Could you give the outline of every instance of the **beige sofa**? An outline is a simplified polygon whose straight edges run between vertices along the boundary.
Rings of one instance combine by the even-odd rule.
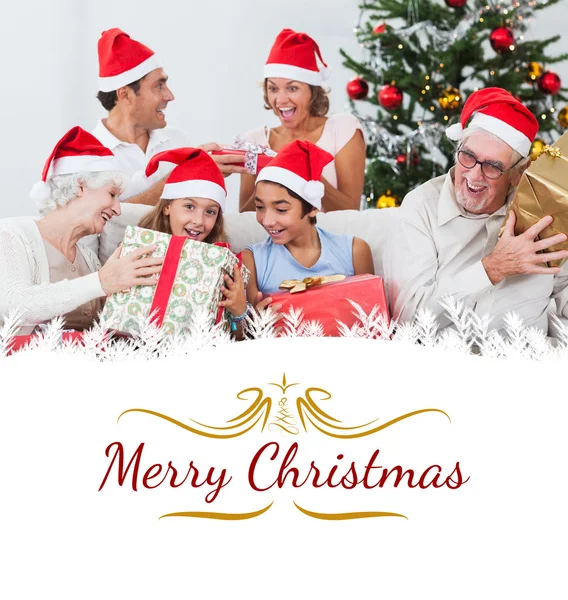
[[[383,209],[379,210],[356,211],[352,210],[340,211],[317,215],[318,225],[327,230],[337,233],[354,235],[366,241],[370,246],[372,251],[376,274],[382,275],[382,253],[389,234],[398,213],[397,209]],[[137,225],[141,218],[150,208],[146,206],[122,203],[122,215],[114,218],[106,224],[97,246],[96,240],[92,240],[94,244],[93,249],[98,252],[100,259],[104,263],[116,248],[122,239],[127,225]],[[229,213],[225,215],[226,230],[231,247],[235,252],[239,252],[251,244],[259,242],[266,238],[266,234],[263,228],[257,223],[255,213]]]

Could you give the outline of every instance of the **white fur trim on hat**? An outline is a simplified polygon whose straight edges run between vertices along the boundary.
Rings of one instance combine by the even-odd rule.
[[[161,199],[170,200],[193,197],[210,199],[220,204],[221,210],[225,210],[226,194],[222,187],[212,181],[206,180],[189,180],[175,183],[167,183],[164,187],[163,191],[161,195]]]
[[[76,155],[78,156],[67,156],[55,159],[49,169],[48,178],[55,176],[83,172],[118,171],[122,170],[119,164],[114,156]]]
[[[495,117],[482,113],[476,113],[470,122],[469,126],[476,126],[492,133],[508,144],[512,148],[524,157],[526,157],[530,154],[531,141],[527,136],[507,123]]]
[[[155,69],[164,67],[162,61],[154,54],[135,67],[129,70],[114,76],[98,78],[99,86],[99,90],[103,92],[109,92],[114,91],[131,83],[140,79]]]
[[[324,67],[319,71],[314,71],[300,67],[286,64],[273,63],[265,64],[264,71],[264,79],[275,77],[284,78],[301,82],[316,86],[320,86],[329,75],[329,69]]]
[[[308,181],[293,172],[281,167],[268,166],[261,170],[257,178],[257,183],[261,181],[271,181],[285,186],[297,194],[317,209],[321,209],[321,200],[324,194],[324,187],[322,182],[318,181]]]

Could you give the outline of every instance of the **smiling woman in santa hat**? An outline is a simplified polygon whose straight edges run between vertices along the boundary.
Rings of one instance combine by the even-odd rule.
[[[0,221],[0,308],[0,325],[9,313],[15,311],[22,320],[21,334],[31,333],[37,325],[58,316],[65,316],[66,329],[84,330],[92,324],[101,307],[101,298],[109,294],[121,291],[134,285],[155,285],[156,280],[153,276],[160,272],[162,259],[140,258],[154,250],[156,246],[149,246],[122,258],[118,258],[118,250],[101,269],[97,256],[80,242],[83,237],[101,232],[106,222],[121,212],[118,197],[123,187],[123,177],[113,153],[90,134],[79,127],[73,127],[56,145],[45,165],[41,180],[33,187],[32,196],[37,203],[41,218],[24,217]]]
[[[352,114],[336,114],[328,116],[329,104],[327,93],[322,86],[328,75],[328,68],[323,60],[317,43],[305,33],[299,33],[284,28],[276,38],[264,68],[264,96],[265,108],[273,111],[280,121],[280,126],[271,129],[262,127],[249,132],[244,136],[247,141],[269,147],[277,152],[287,144],[295,140],[310,141],[331,154],[333,159],[323,170],[322,179],[325,189],[321,208],[323,212],[346,209],[359,209],[364,182],[365,156],[365,144],[360,123]],[[254,176],[241,174],[240,211],[254,210]]]
[[[269,164],[260,171],[256,182],[255,203],[257,220],[269,236],[267,241],[249,246],[243,253],[243,262],[251,272],[251,278],[247,287],[247,295],[250,303],[260,302],[263,295],[277,292],[282,281],[316,276],[374,274],[374,267],[370,248],[366,242],[353,236],[333,234],[316,226],[316,214],[321,207],[324,194],[324,185],[321,181],[322,170],[333,160],[332,155],[314,144],[306,141],[295,141],[285,146]],[[265,304],[270,302],[270,296],[262,299]]]

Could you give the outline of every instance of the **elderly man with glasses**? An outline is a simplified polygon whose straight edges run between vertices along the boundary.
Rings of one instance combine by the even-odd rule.
[[[384,267],[393,317],[401,322],[411,322],[421,308],[429,309],[437,317],[440,329],[451,324],[440,301],[448,297],[461,301],[478,314],[490,316],[490,329],[500,329],[507,312],[516,312],[527,326],[533,326],[548,332],[547,312],[551,299],[555,299],[558,314],[568,318],[568,270],[548,267],[544,261],[568,258],[568,251],[551,252],[544,256],[540,251],[565,240],[567,235],[559,234],[539,242],[537,236],[553,219],[546,216],[523,234],[514,236],[515,216],[513,212],[503,224],[507,208],[523,173],[530,163],[529,151],[538,129],[538,122],[529,110],[504,89],[486,88],[473,93],[466,102],[459,123],[450,127],[447,136],[457,142],[456,163],[447,174],[433,179],[420,186],[405,197],[385,251]]]

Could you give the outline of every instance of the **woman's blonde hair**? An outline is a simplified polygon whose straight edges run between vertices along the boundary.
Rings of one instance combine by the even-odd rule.
[[[160,199],[154,208],[140,220],[139,227],[172,235],[169,216],[165,214],[165,209],[173,200]],[[203,241],[207,243],[226,242],[226,235],[224,227],[224,223],[223,212],[220,210],[213,228],[205,240]]]
[[[323,117],[327,115],[330,105],[328,94],[330,90],[326,90],[321,86],[316,86],[309,84],[305,84],[308,85],[311,91],[311,98],[309,108],[310,116],[315,117]],[[268,79],[264,79],[263,84],[264,109],[269,110],[273,110],[273,108],[270,104],[268,98]]]

